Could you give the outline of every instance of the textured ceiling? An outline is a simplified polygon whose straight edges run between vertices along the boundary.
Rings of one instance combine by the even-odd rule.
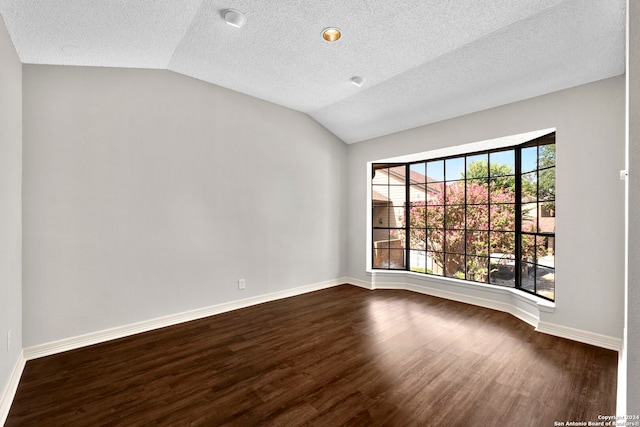
[[[22,63],[167,69],[305,112],[348,144],[624,73],[625,0],[317,0],[313,1],[203,0],[0,0],[0,11]],[[220,13],[231,7],[247,15],[247,25],[239,30],[224,23]],[[332,45],[321,39],[321,30],[331,26],[340,27],[344,36]],[[367,78],[360,89],[348,81],[355,74]]]

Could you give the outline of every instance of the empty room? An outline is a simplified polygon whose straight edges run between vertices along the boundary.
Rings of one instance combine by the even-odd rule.
[[[438,1],[167,1],[0,0],[0,426],[273,425],[501,426],[640,425],[640,62],[640,5],[632,0]]]

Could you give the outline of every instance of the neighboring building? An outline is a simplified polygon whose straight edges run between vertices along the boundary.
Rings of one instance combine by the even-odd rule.
[[[406,170],[404,166],[392,166],[374,169],[372,181],[372,201],[373,243],[374,247],[373,262],[374,267],[399,268],[405,268],[405,255],[404,244],[405,240],[404,225],[406,201]],[[442,192],[442,184],[431,178],[414,170],[410,170],[409,177],[411,188],[410,200],[420,202],[429,200],[433,196]],[[425,264],[423,260],[417,264]],[[413,261],[410,265],[416,265]]]

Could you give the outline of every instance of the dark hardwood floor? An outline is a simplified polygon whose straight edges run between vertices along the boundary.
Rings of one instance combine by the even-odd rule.
[[[507,314],[406,291],[379,290],[374,292],[346,285],[260,305],[27,362],[6,426],[127,426],[150,425],[177,426],[251,426],[262,425],[285,426],[311,425],[324,426],[553,426],[555,421],[597,421],[598,414],[615,415],[617,353],[607,350],[535,332],[531,326]]]

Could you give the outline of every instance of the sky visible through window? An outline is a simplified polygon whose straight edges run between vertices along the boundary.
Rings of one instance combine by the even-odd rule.
[[[416,172],[429,177],[436,181],[445,181],[445,161],[442,160],[429,163],[428,170],[425,170],[425,163],[415,163],[410,166],[412,171]],[[455,180],[463,178],[464,162],[462,158],[446,159],[446,180]],[[537,165],[537,147],[529,147],[521,150],[522,173],[535,170]],[[513,174],[515,171],[514,150],[499,152],[490,154],[490,162],[493,164],[501,164],[509,166]],[[488,154],[481,154],[476,156],[469,156],[467,160],[468,164],[474,161],[486,160]]]

